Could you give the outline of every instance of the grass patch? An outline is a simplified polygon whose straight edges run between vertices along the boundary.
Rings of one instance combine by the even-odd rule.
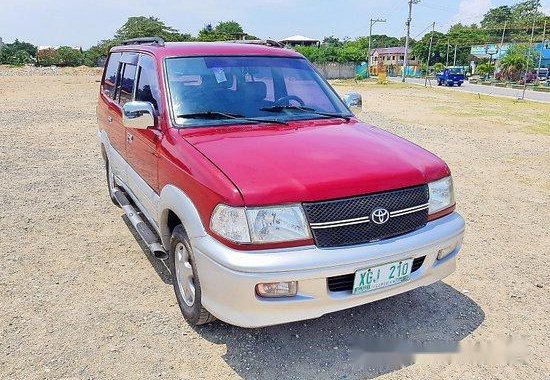
[[[533,132],[546,135],[550,135],[550,111],[543,113],[543,115],[535,120],[534,119],[534,123],[530,128]]]

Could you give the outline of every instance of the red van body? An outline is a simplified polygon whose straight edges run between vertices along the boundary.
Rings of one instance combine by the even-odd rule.
[[[176,295],[184,316],[192,323],[206,323],[216,317],[240,326],[253,327],[304,319],[369,302],[437,281],[453,271],[465,224],[456,212],[449,168],[441,159],[411,142],[358,120],[302,55],[288,49],[252,44],[224,43],[163,43],[156,40],[143,43],[139,42],[113,48],[107,63],[97,106],[100,139],[112,199],[136,215],[135,226],[161,257],[170,260]],[[261,112],[248,116],[214,109],[177,115],[188,104],[202,102],[216,105],[216,99],[239,107],[253,99],[263,106]],[[362,269],[374,268],[381,273],[392,268],[391,262],[414,265],[395,280],[358,286]],[[291,93],[292,85],[310,89],[326,96],[327,110],[311,109],[310,103]],[[348,287],[342,290],[330,282],[347,275]],[[278,83],[287,83],[279,100],[269,91],[282,93]],[[342,216],[318,216],[327,209],[334,215],[342,209]],[[213,87],[198,89],[210,80]],[[251,87],[255,92],[240,91]],[[271,58],[274,65],[264,63]],[[213,90],[221,95],[210,96]]]

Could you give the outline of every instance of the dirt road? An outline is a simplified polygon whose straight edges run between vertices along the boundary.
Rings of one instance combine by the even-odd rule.
[[[103,168],[96,139],[95,108],[99,74],[84,70],[71,70],[55,73],[6,75],[9,69],[0,68],[0,131],[0,379],[165,379],[286,378],[350,379],[379,377],[383,379],[425,378],[466,379],[547,379],[550,372],[550,350],[548,345],[550,284],[548,261],[550,250],[550,137],[548,133],[550,106],[493,100],[462,94],[435,93],[400,85],[359,85],[365,99],[365,111],[360,118],[407,138],[439,154],[453,169],[459,210],[467,221],[467,233],[457,272],[443,282],[389,299],[313,320],[261,329],[242,329],[219,322],[193,330],[182,320],[170,283],[170,275],[163,263],[152,258],[124,223],[121,210],[111,204],[106,191]],[[356,347],[358,341],[397,339],[407,341],[460,343],[470,347],[479,342],[496,344],[510,334],[527,344],[525,362],[508,366],[497,364],[428,363],[376,367]],[[336,86],[342,93],[351,89],[348,82]]]

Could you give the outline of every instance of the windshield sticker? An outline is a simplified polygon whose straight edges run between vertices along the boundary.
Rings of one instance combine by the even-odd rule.
[[[213,71],[216,79],[218,83],[226,82],[227,80],[225,73],[223,69],[224,68],[212,68]]]

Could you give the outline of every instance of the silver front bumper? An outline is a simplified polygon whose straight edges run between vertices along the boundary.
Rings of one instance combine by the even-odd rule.
[[[199,237],[192,241],[202,292],[202,303],[210,312],[223,321],[242,327],[257,327],[313,318],[332,312],[368,303],[433,283],[451,274],[455,269],[456,256],[461,247],[465,224],[461,216],[457,212],[430,222],[423,228],[402,236],[377,242],[342,248],[326,249],[313,246],[257,251],[242,251],[231,249],[210,236]],[[422,266],[411,274],[411,281],[353,296],[350,291],[330,292],[326,283],[328,277],[353,273],[357,270],[404,259],[426,256]],[[271,299],[261,298],[256,295],[255,287],[259,282],[298,281],[298,295],[294,297]],[[451,254],[441,260],[437,259],[438,250],[449,247],[456,247]]]

